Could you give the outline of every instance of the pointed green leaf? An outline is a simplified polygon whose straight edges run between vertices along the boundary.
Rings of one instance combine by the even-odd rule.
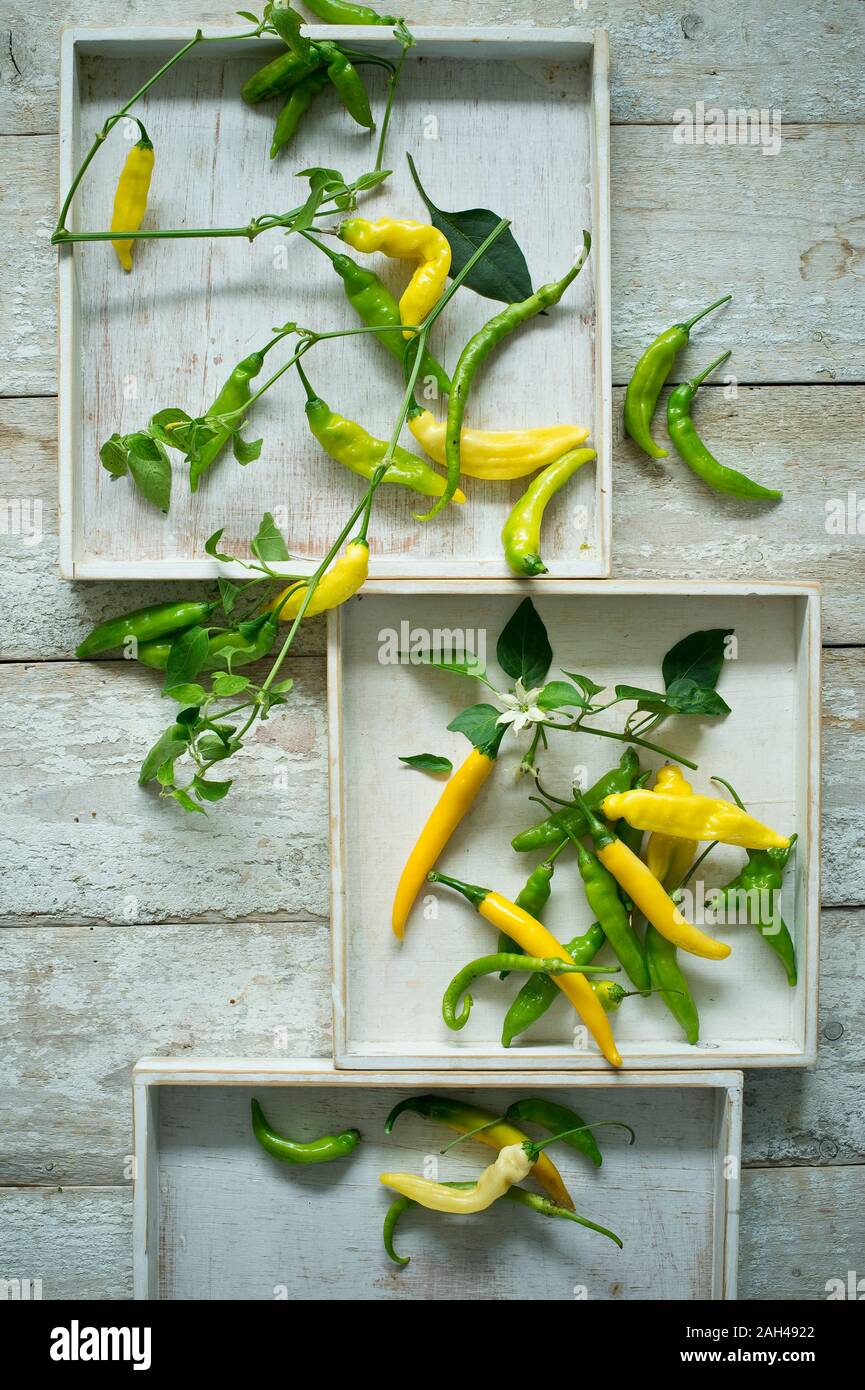
[[[544,681],[552,661],[552,651],[545,627],[537,612],[531,599],[526,598],[520,604],[500,635],[497,645],[497,659],[501,668],[514,679],[521,679],[525,689],[533,688]]]
[[[453,764],[448,758],[428,753],[414,755],[399,755],[400,760],[414,769],[433,774],[451,773],[453,769]]]

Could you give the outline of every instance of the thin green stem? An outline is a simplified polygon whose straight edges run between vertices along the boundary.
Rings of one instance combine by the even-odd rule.
[[[585,724],[578,726],[557,724],[552,721],[543,721],[546,727],[571,730],[577,732],[608,738],[616,741],[634,744],[678,762],[692,770],[698,770],[698,765],[681,754],[648,740],[639,737],[612,731],[597,729]]]
[[[382,168],[385,143],[390,121],[395,95],[400,79],[408,48],[404,46],[396,65],[392,70],[388,83],[388,90],[385,109],[381,123],[376,160],[374,167],[374,172],[379,172]]]
[[[733,786],[725,779],[719,776],[713,775],[710,780],[724,786],[732,796],[739,809],[745,811],[746,807]]]

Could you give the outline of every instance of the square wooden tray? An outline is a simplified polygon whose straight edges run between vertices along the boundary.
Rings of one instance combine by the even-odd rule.
[[[134,1072],[135,1172],[134,1207],[135,1297],[140,1299],[425,1300],[524,1300],[735,1299],[736,1289],[742,1077],[738,1072],[624,1074],[616,1078],[548,1073],[444,1076],[426,1071],[410,1074],[337,1072],[328,1061],[276,1061],[155,1058],[141,1060]],[[390,1198],[377,1179],[386,1168],[419,1172],[445,1141],[441,1128],[406,1114],[388,1137],[382,1129],[386,1113],[405,1095],[442,1090],[501,1112],[515,1096],[540,1093],[573,1106],[587,1122],[620,1117],[637,1130],[634,1148],[614,1129],[598,1131],[605,1162],[599,1169],[562,1144],[554,1156],[580,1212],[615,1230],[625,1242],[622,1251],[598,1234],[564,1221],[537,1221],[532,1213],[504,1204],[465,1219],[416,1210],[404,1217],[395,1246],[413,1257],[404,1269],[392,1265],[382,1247],[382,1223]],[[249,1097],[259,1097],[270,1122],[281,1131],[303,1139],[357,1125],[364,1136],[352,1158],[313,1168],[286,1167],[263,1152],[252,1137]],[[473,1178],[491,1159],[490,1149],[468,1142],[439,1161],[441,1178]]]
[[[392,664],[382,656],[390,633],[408,650],[408,632],[465,632],[485,639],[491,678],[496,679],[495,640],[523,593],[530,591],[549,632],[554,654],[553,679],[562,669],[583,672],[605,686],[624,681],[657,690],[662,656],[672,644],[694,630],[723,627],[736,630],[738,659],[726,662],[719,686],[733,713],[718,720],[670,719],[654,737],[700,764],[694,784],[709,794],[713,773],[729,778],[758,818],[800,837],[785,881],[783,910],[796,942],[799,983],[790,989],[779,964],[749,926],[708,927],[735,948],[725,963],[682,958],[701,1014],[701,1041],[691,1048],[660,999],[626,1000],[613,1021],[625,1067],[802,1066],[815,1058],[818,978],[820,746],[820,605],[817,585],[609,582],[538,581],[516,594],[504,583],[379,584],[330,616],[328,669],[335,1056],[341,1067],[537,1068],[606,1069],[598,1050],[572,1039],[572,1012],[564,999],[507,1051],[500,1046],[501,1017],[521,981],[486,978],[473,985],[474,1010],[463,1031],[449,1031],[440,1016],[443,990],[462,965],[495,949],[492,929],[457,894],[435,890],[416,906],[401,944],[390,927],[392,898],[402,867],[442,788],[441,781],[405,767],[398,757],[423,752],[443,754],[459,765],[469,751],[465,736],[445,730],[459,710],[489,696],[483,686],[427,666]],[[494,887],[513,899],[541,855],[515,854],[509,840],[544,814],[526,800],[531,788],[513,774],[527,742],[507,736],[494,774],[440,858],[439,868],[467,881]],[[619,758],[623,745],[587,735],[573,742],[554,740],[544,765],[544,783],[565,795],[579,763],[590,784]],[[558,939],[565,941],[592,922],[572,858],[561,858],[545,920]],[[706,864],[706,888],[726,883],[739,869],[743,852],[721,846]],[[659,767],[664,758],[639,750],[642,766]],[[620,728],[614,710],[598,726]]]
[[[309,433],[294,372],[277,384],[255,409],[248,434],[266,439],[261,458],[244,469],[225,456],[191,496],[179,454],[168,517],[141,499],[127,478],[113,482],[99,463],[99,446],[113,433],[143,428],[154,411],[175,404],[197,415],[213,400],[231,367],[288,319],[315,328],[357,326],[338,279],[313,245],[277,232],[246,239],[139,241],[132,275],[121,272],[109,242],[60,248],[60,530],[62,575],[73,579],[212,578],[221,568],[204,554],[204,541],[223,525],[225,545],[242,554],[264,511],[273,512],[309,568],[334,539],[361,490],[361,482],[325,456]],[[411,150],[429,193],[443,209],[488,206],[510,218],[536,285],[559,276],[574,261],[584,227],[593,233],[593,253],[556,313],[532,322],[501,347],[473,393],[467,423],[496,430],[574,420],[589,425],[599,460],[579,473],[548,511],[544,552],[553,574],[605,576],[610,570],[611,435],[608,141],[608,38],[604,30],[419,28],[395,107],[386,151],[393,177],[362,201],[362,215],[426,216],[405,162]],[[275,106],[248,107],[239,96],[241,81],[282,47],[274,39],[203,46],[182,62],[135,107],[156,146],[156,162],[145,226],[245,225],[252,215],[300,203],[307,186],[293,174],[311,165],[328,165],[353,178],[373,164],[375,144],[325,95],[279,162],[267,158]],[[412,519],[418,498],[401,488],[381,489],[371,532],[372,576],[506,575],[499,536],[504,519],[526,483],[499,484],[470,480],[470,500],[423,526]],[[69,29],[63,35],[59,185],[65,192],[96,130],[194,31],[184,27]],[[313,383],[334,408],[387,438],[400,403],[400,367],[379,345],[354,336],[321,346],[305,359]],[[73,203],[71,230],[106,227],[126,145],[118,128],[93,162]],[[451,368],[465,340],[501,306],[465,291],[447,308],[432,344]],[[309,27],[310,36],[344,38],[355,48],[396,49],[389,32]],[[406,276],[377,257],[369,262],[396,289]],[[374,78],[374,101],[381,112],[383,83]]]

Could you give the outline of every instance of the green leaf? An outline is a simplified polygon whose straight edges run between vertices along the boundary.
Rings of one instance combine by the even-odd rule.
[[[226,796],[232,785],[232,780],[220,781],[208,781],[200,776],[196,776],[193,781],[193,791],[203,800],[209,802],[217,802]]]
[[[494,740],[502,727],[497,723],[501,712],[490,704],[480,703],[465,709],[447,725],[448,730],[463,733],[476,748],[484,748]]]
[[[473,657],[467,660],[458,660],[436,655],[433,651],[414,654],[412,659],[419,659],[421,664],[425,664],[436,669],[477,679],[483,678],[487,672],[482,660]]]
[[[392,171],[388,170],[380,170],[378,171],[370,171],[363,174],[354,181],[354,188],[358,191],[364,191],[376,187],[392,175]]]
[[[525,688],[529,689],[543,683],[552,661],[552,651],[545,627],[537,612],[531,599],[525,598],[500,634],[497,645],[497,660],[502,670],[515,679],[521,679]]]
[[[235,557],[221,552],[217,549],[225,528],[221,527],[209,537],[205,543],[204,549],[206,554],[220,562],[227,563],[232,563]]]
[[[204,808],[197,803],[184,788],[174,788],[170,794],[186,811],[202,813],[206,815]]]
[[[615,694],[620,699],[630,699],[642,702],[654,702],[663,704],[665,700],[665,695],[639,687],[624,684],[615,686]]]
[[[587,703],[590,703],[593,697],[603,691],[604,687],[597,684],[589,678],[580,674],[564,671],[563,673],[574,683],[583,694]]]
[[[153,415],[148,426],[148,432],[162,444],[184,453],[188,450],[188,426],[192,424],[192,418],[180,408],[169,407]],[[178,426],[168,430],[169,425]]]
[[[238,596],[241,592],[240,587],[231,581],[222,576],[218,576],[217,581],[221,600],[224,613],[228,616],[232,613]]]
[[[263,517],[251,546],[254,554],[265,563],[290,560],[291,557],[284,538],[271,513],[266,512]]]
[[[214,693],[221,698],[229,697],[239,693],[249,687],[251,683],[249,677],[220,672],[214,675],[212,684]]]
[[[663,658],[662,673],[665,685],[668,689],[677,679],[688,677],[703,689],[715,689],[723,664],[726,640],[732,633],[732,629],[714,629],[694,632],[673,646]]]
[[[534,292],[525,257],[508,227],[497,239],[463,282],[477,293],[492,300],[510,303],[524,300]],[[477,208],[454,212],[443,211],[434,205],[421,184],[413,159],[407,154],[410,171],[418,192],[427,206],[433,225],[446,236],[452,250],[451,276],[458,274],[501,220],[499,215],[487,209]]]
[[[428,753],[416,755],[399,755],[400,760],[412,768],[434,774],[451,773],[453,769],[453,764],[448,758]]]
[[[310,40],[300,33],[304,20],[284,3],[272,7],[269,14],[270,23],[292,52],[301,62],[308,63],[310,56]]]
[[[234,750],[216,734],[204,734],[197,741],[198,752],[203,760],[209,763],[229,758]]]
[[[176,714],[176,722],[183,725],[187,729],[191,735],[199,721],[200,705],[194,704],[182,709]]]
[[[195,626],[180,634],[172,640],[167,661],[164,688],[166,692],[185,683],[193,681],[202,669],[207,658],[209,649],[209,641],[207,633],[201,626]]]
[[[545,686],[538,697],[537,704],[541,709],[552,710],[565,707],[574,706],[585,709],[586,703],[581,692],[568,682],[558,681],[552,681]]]
[[[110,437],[100,448],[100,458],[102,465],[111,475],[114,480],[126,475],[128,471],[128,456],[129,452],[124,439],[120,434],[115,432]]]
[[[169,758],[157,771],[157,780],[162,787],[172,787],[174,783],[174,760]]]
[[[156,777],[159,769],[169,760],[177,759],[186,751],[188,743],[188,732],[179,724],[173,723],[165,729],[146,755],[139,772],[139,784],[144,785]]]
[[[165,513],[169,511],[171,486],[171,465],[164,446],[144,430],[125,437],[129,451],[128,458],[129,472],[136,486],[145,499]]]
[[[236,14],[251,23],[257,26],[259,22],[258,17],[254,13],[246,11],[237,11]]]
[[[234,457],[240,465],[245,466],[258,459],[262,451],[263,439],[251,441],[245,441],[237,431],[232,437],[232,446]]]
[[[164,689],[163,694],[183,705],[199,706],[207,699],[207,694],[203,687],[196,683],[181,683],[169,686]]]
[[[293,688],[294,682],[294,678],[287,678],[269,687],[272,694],[282,694],[290,692]]]
[[[675,713],[686,715],[709,716],[718,716],[730,713],[730,707],[715,690],[699,685],[689,677],[682,677],[672,682],[666,692],[666,704]]]

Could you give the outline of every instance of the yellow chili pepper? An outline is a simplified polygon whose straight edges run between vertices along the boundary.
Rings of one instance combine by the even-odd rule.
[[[706,959],[724,959],[730,954],[730,946],[714,939],[686,921],[677,906],[649,869],[595,814],[586,804],[579,792],[575,792],[575,797],[584,814],[597,856],[623,889],[627,896],[661,935],[682,949]],[[605,803],[617,798],[607,797]]]
[[[152,142],[142,133],[142,138],[130,150],[117,186],[110,230],[115,231],[120,230],[137,231],[144,217],[155,157]],[[112,244],[122,267],[129,273],[132,267],[133,240],[114,240]]]
[[[504,932],[529,955],[571,962],[571,957],[545,926],[517,905],[495,891],[469,884],[432,871],[428,876],[431,881],[444,883],[462,893],[483,917]],[[618,1067],[622,1061],[603,1007],[585,976],[576,972],[571,974],[553,975],[549,977],[569,999],[594,1038],[607,1061]]]
[[[748,849],[788,848],[789,840],[761,823],[731,802],[698,795],[685,797],[643,789],[607,796],[602,804],[603,814],[610,820],[624,819],[635,829],[647,830],[694,841],[714,840]]]
[[[360,218],[354,218],[340,224],[339,237],[356,250],[365,253],[380,251],[388,257],[415,261],[418,265],[399,303],[401,323],[419,325],[442,296],[451,263],[451,248],[445,236],[433,226],[414,221],[383,218],[373,222]],[[414,336],[410,331],[403,331],[405,339]]]
[[[409,914],[419,891],[454,831],[470,808],[482,786],[492,771],[503,731],[504,725],[494,745],[486,749],[474,748],[461,766],[448,781],[432,813],[426,823],[404,868],[395,894],[392,912],[392,928],[397,938],[402,939]]]
[[[589,434],[588,428],[574,425],[557,425],[542,428],[496,432],[461,428],[460,464],[462,473],[479,478],[497,480],[510,480],[525,476],[556,460],[584,442]],[[442,465],[446,460],[446,421],[437,422],[430,411],[424,410],[409,414],[409,428],[428,456]]]
[[[650,836],[646,851],[646,864],[658,882],[674,888],[679,885],[687,872],[697,848],[697,842],[656,832]],[[668,762],[658,771],[653,790],[655,794],[687,797],[692,796],[692,788],[677,765]]]
[[[481,1173],[475,1186],[467,1190],[456,1189],[409,1173],[381,1173],[379,1182],[429,1209],[448,1213],[469,1214],[485,1210],[512,1187],[525,1179],[533,1166],[532,1156],[523,1143],[507,1145],[501,1150],[494,1163]]]
[[[319,581],[304,614],[305,619],[340,605],[360,589],[368,576],[369,549],[367,541],[357,538],[348,544],[343,555],[338,558]],[[288,621],[296,618],[302,604],[307,585],[303,584],[295,588],[283,605],[278,614],[280,621]],[[294,586],[288,586],[267,606],[271,611],[279,608],[284,596]]]

